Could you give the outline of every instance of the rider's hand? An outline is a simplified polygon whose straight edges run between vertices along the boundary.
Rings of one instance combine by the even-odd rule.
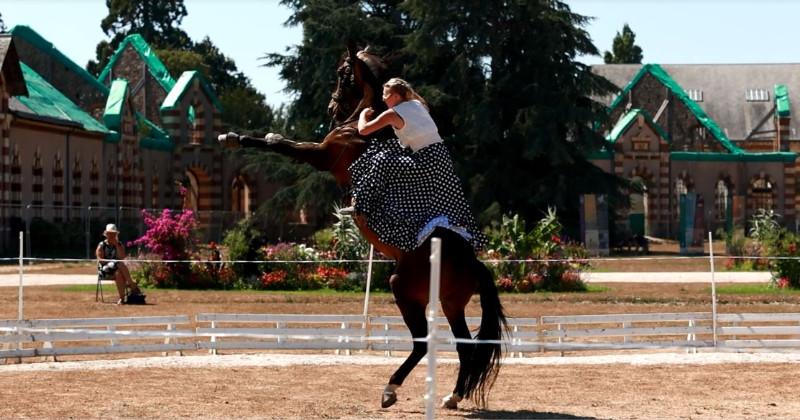
[[[361,116],[367,119],[371,119],[374,114],[374,109],[371,107],[366,107],[368,108],[364,108],[361,112]]]

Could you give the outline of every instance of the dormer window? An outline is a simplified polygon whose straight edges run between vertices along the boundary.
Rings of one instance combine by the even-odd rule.
[[[690,99],[696,102],[702,102],[703,100],[703,91],[699,89],[687,89],[686,92]]]
[[[770,95],[767,89],[756,88],[746,89],[746,101],[751,102],[766,102],[770,100]]]

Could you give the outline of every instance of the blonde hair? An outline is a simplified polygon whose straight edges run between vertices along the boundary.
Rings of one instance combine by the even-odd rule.
[[[391,78],[383,85],[399,95],[400,95],[404,102],[405,101],[415,99],[421,102],[426,109],[430,110],[426,100],[419,95],[411,86],[408,82],[400,78]]]

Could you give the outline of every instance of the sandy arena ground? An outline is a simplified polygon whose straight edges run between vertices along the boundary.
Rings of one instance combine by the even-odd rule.
[[[424,414],[425,363],[413,372],[399,392],[399,403],[388,409],[379,408],[380,390],[401,359],[374,356],[272,355],[245,355],[158,357],[118,360],[0,365],[0,386],[3,396],[0,417],[5,418],[155,418],[196,417],[211,418],[421,418]],[[437,410],[437,418],[616,418],[620,419],[661,418],[796,418],[800,405],[795,395],[800,383],[800,354],[663,353],[646,355],[547,357],[507,360],[492,392],[489,409],[480,411],[470,402],[463,402],[458,411]],[[445,395],[454,381],[455,362],[450,358],[438,368],[438,395]]]

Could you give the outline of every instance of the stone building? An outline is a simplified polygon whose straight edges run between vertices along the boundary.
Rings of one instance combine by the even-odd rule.
[[[0,80],[0,125],[2,129],[2,147],[0,209],[0,251],[16,249],[16,231],[28,229],[37,222],[71,229],[94,239],[107,221],[116,221],[130,232],[126,237],[131,239],[142,229],[139,211],[143,208],[189,208],[198,212],[202,228],[209,238],[218,238],[222,230],[255,209],[257,200],[271,196],[277,187],[244,172],[243,163],[227,156],[215,140],[221,129],[220,119],[221,107],[212,87],[198,71],[188,71],[174,79],[146,42],[138,35],[127,36],[98,78],[90,74],[29,27],[17,26],[8,34],[0,35],[0,56],[3,76]]]
[[[795,229],[800,201],[796,189],[800,135],[797,121],[791,117],[793,108],[789,92],[800,92],[800,64],[646,65],[597,65],[592,70],[622,88],[618,94],[603,100],[609,105],[610,125],[605,128],[607,144],[604,150],[592,156],[592,161],[601,168],[642,185],[643,193],[631,192],[633,206],[641,206],[638,219],[632,214],[617,215],[618,229],[660,237],[678,237],[681,194],[695,193],[703,211],[704,229],[714,231],[721,227],[742,226],[760,209],[771,210],[780,215],[784,225]]]

